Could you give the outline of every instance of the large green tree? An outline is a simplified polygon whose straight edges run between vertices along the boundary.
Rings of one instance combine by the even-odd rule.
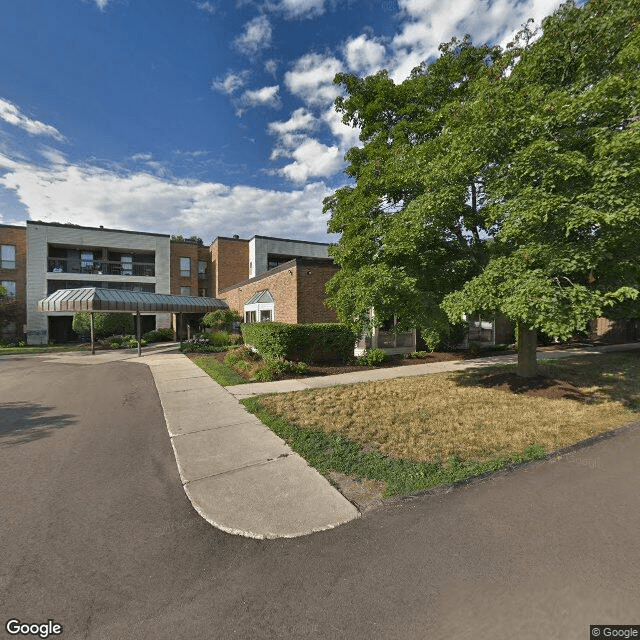
[[[443,296],[480,271],[485,262],[484,246],[487,230],[479,213],[483,195],[479,174],[483,163],[480,157],[460,155],[447,123],[457,118],[457,111],[473,97],[470,87],[499,53],[497,48],[475,47],[467,37],[441,45],[441,56],[434,64],[417,67],[405,82],[396,85],[384,71],[363,79],[347,74],[338,74],[335,81],[344,87],[347,97],[337,99],[336,107],[343,115],[343,122],[360,127],[364,148],[351,148],[346,157],[349,163],[346,172],[356,184],[343,187],[325,200],[325,211],[330,213],[329,232],[341,233],[341,240],[329,251],[341,268],[328,285],[329,303],[335,307],[340,319],[358,332],[370,322],[369,310],[374,309],[377,324],[397,314],[400,329],[418,327],[433,345],[449,323],[440,306]]]
[[[581,8],[568,2],[543,22],[541,38],[514,48],[511,74],[492,70],[474,86],[476,98],[468,107],[468,117],[477,124],[479,146],[498,148],[492,139],[497,136],[504,141],[499,157],[486,167],[484,220],[495,229],[488,260],[482,272],[445,298],[443,306],[451,318],[473,311],[501,311],[519,327],[519,376],[534,376],[537,372],[535,351],[537,331],[562,338],[585,329],[590,319],[602,315],[636,299],[640,285],[640,27],[640,2],[636,0],[592,0]]]
[[[638,117],[640,0],[592,0],[580,9],[569,2],[544,21],[539,39],[526,27],[505,50],[473,46],[468,38],[443,45],[440,59],[416,70],[406,82],[396,86],[383,74],[362,80],[339,76],[349,95],[336,103],[345,120],[361,126],[364,148],[350,151],[348,172],[356,181],[356,187],[345,187],[324,202],[332,215],[329,229],[343,234],[332,255],[343,268],[328,287],[341,319],[361,324],[368,304],[382,317],[399,312],[405,323],[436,332],[443,324],[444,311],[452,322],[468,312],[502,312],[520,328],[520,375],[535,375],[536,331],[565,338],[611,306],[638,296],[638,252],[640,187],[638,177],[639,126]]]

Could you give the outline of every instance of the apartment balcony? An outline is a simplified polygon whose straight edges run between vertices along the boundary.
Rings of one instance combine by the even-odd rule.
[[[48,258],[48,265],[47,269],[48,273],[83,274],[89,274],[143,277],[155,277],[155,265],[151,263],[114,261],[82,260],[75,260],[55,257],[57,258]]]

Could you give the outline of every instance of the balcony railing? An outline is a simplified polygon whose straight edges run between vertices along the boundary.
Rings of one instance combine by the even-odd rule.
[[[155,265],[150,263],[125,262],[115,261],[73,261],[68,259],[56,258],[48,258],[48,272],[53,273],[75,273],[109,275],[145,277],[155,277]]]

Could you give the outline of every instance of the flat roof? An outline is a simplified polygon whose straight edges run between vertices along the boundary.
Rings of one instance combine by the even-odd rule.
[[[235,289],[272,276],[276,274],[289,269],[294,266],[323,267],[334,267],[338,271],[340,268],[331,257],[327,258],[296,257],[280,265],[258,275],[244,281],[222,289],[218,293],[225,293]]]
[[[84,229],[89,230],[122,233],[140,235],[154,236],[158,237],[169,238],[169,234],[162,234],[150,232],[136,231],[98,227],[90,227],[68,223],[48,222],[31,220],[27,220],[26,223],[28,224],[51,226],[75,229]]]
[[[226,303],[216,298],[135,292],[112,289],[92,288],[60,289],[37,303],[36,311],[48,313],[65,312],[127,312],[204,313],[218,309],[224,309],[228,308]]]
[[[288,242],[292,242],[304,244],[308,244],[324,246],[331,246],[331,243],[324,243],[320,242],[303,240],[299,239],[283,238],[272,237],[259,235],[254,235],[251,239],[257,238],[271,240]]]

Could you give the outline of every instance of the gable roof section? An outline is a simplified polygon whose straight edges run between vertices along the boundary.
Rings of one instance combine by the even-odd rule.
[[[77,289],[60,289],[46,298],[38,302],[36,310],[40,312],[79,312],[83,311],[120,312],[130,312],[203,313],[215,310],[228,308],[226,303],[216,298],[172,295],[167,294],[145,293],[112,289],[92,288],[81,288]]]
[[[269,291],[265,289],[254,294],[245,304],[245,306],[250,304],[265,303],[272,303],[275,301]]]

